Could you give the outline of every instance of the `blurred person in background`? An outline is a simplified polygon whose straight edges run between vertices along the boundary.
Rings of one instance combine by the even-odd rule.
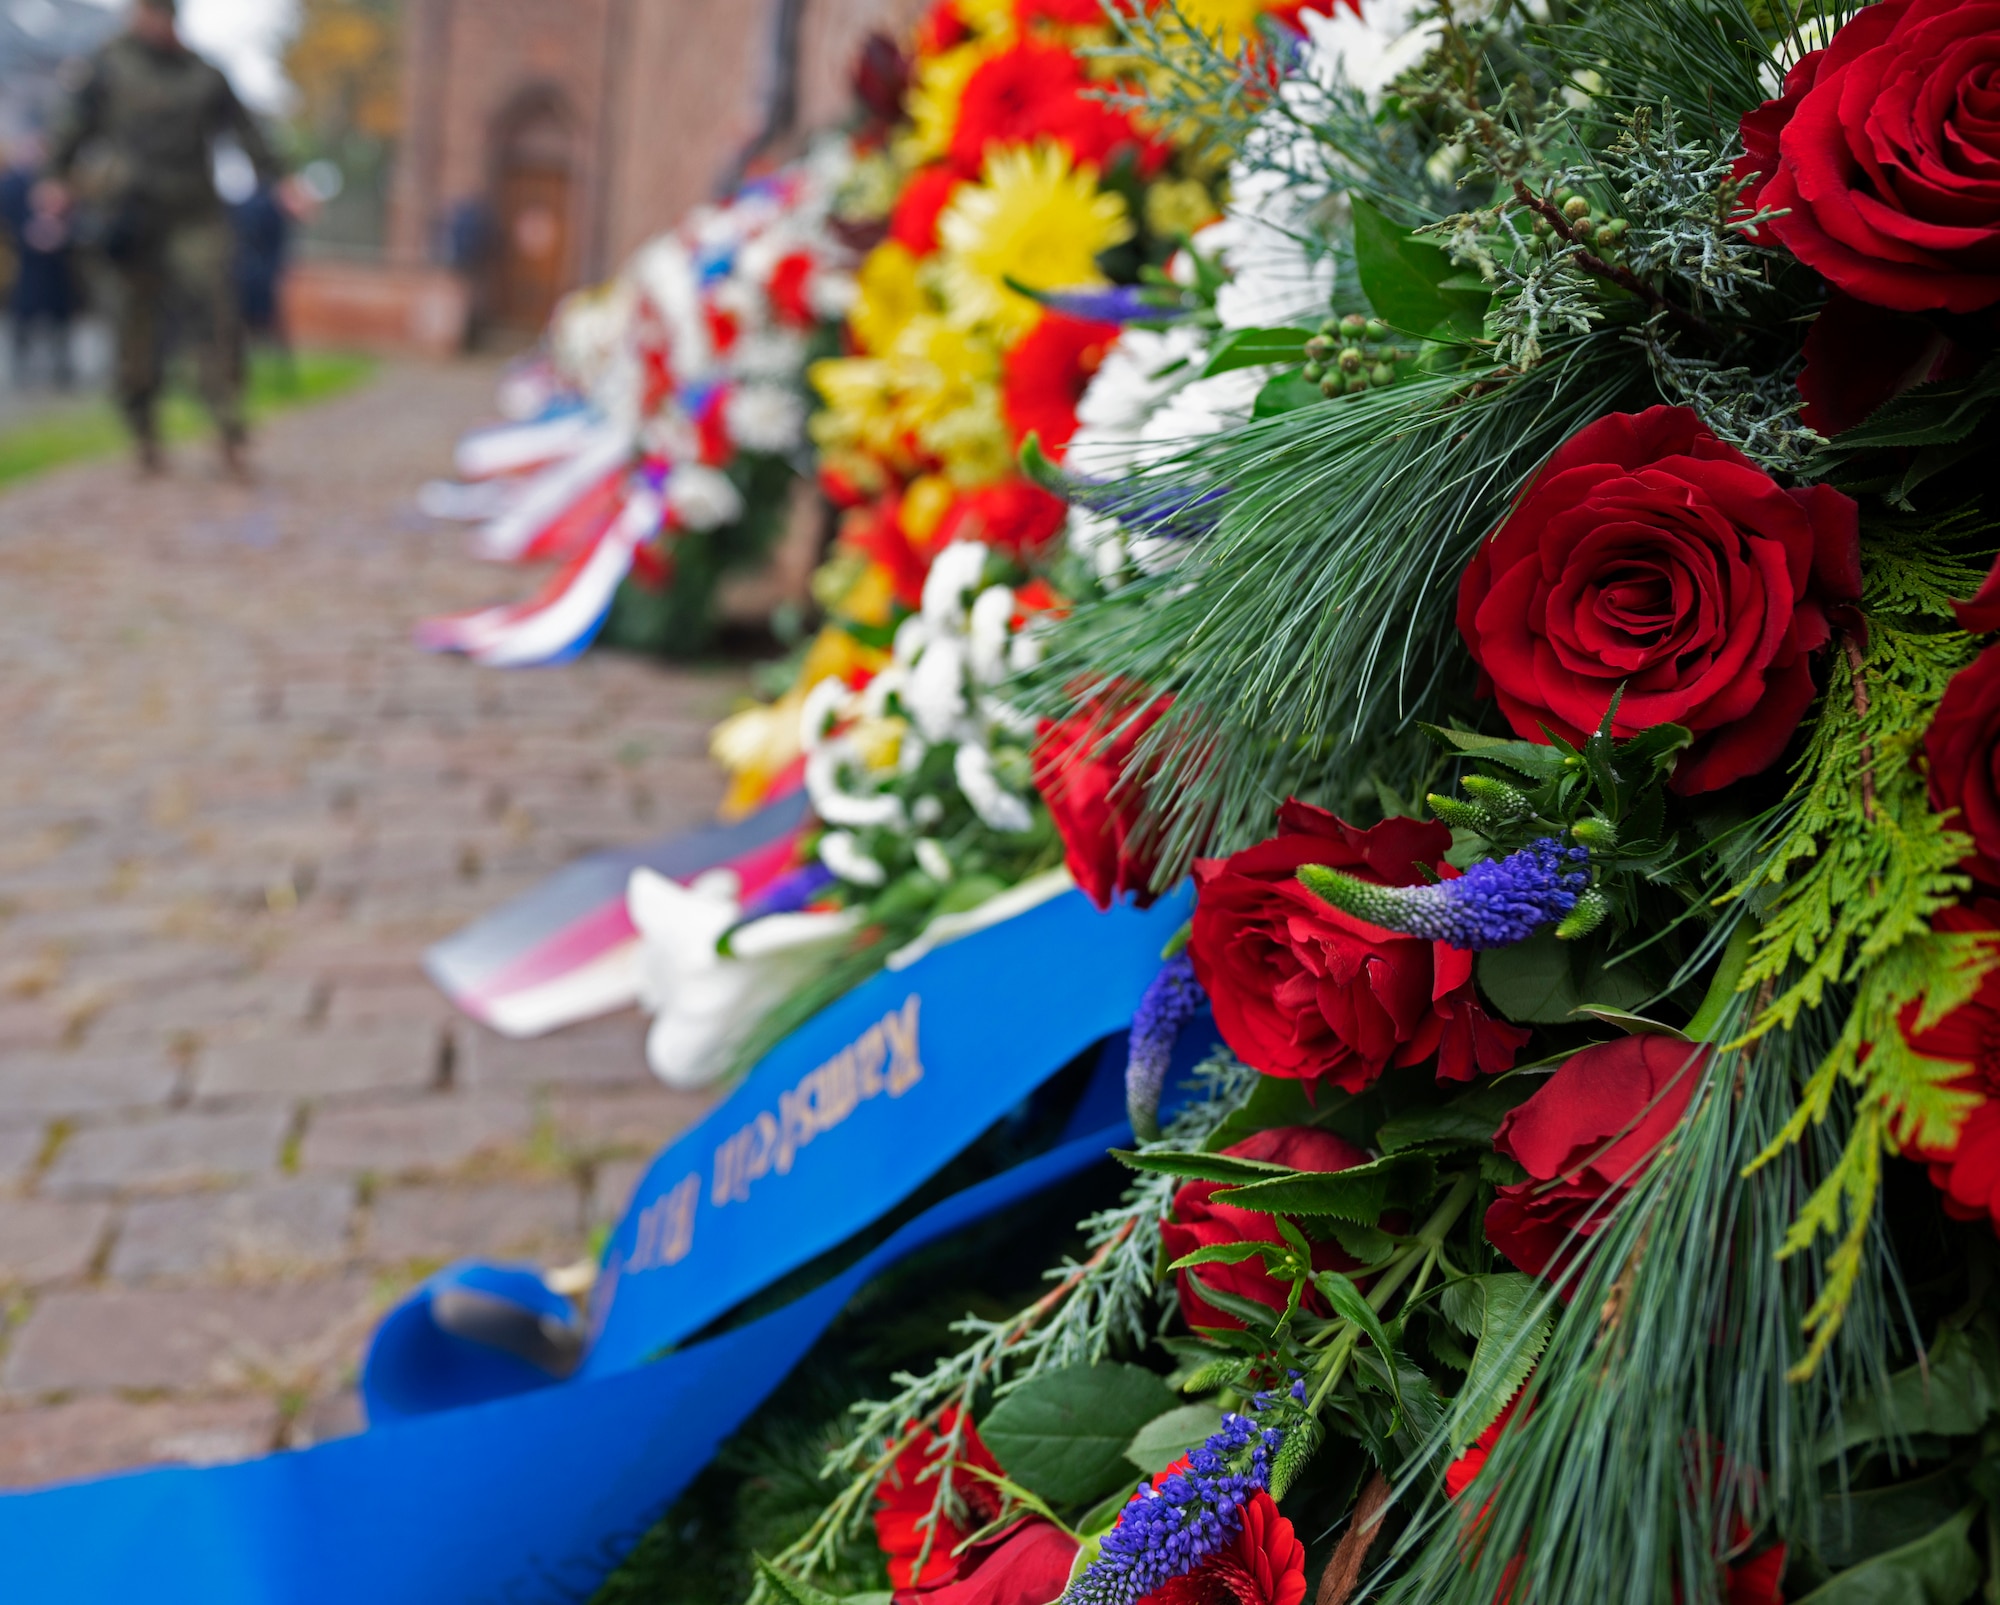
[[[265,185],[281,185],[285,176],[258,126],[241,104],[223,73],[184,45],[177,31],[174,0],[134,0],[125,31],[95,53],[56,125],[50,148],[49,175],[35,192],[53,212],[67,213],[78,198],[72,186],[88,155],[96,181],[86,199],[99,214],[94,239],[112,268],[118,292],[116,394],[136,443],[141,470],[151,475],[164,467],[156,422],[170,325],[194,346],[199,387],[218,429],[224,470],[234,478],[247,478],[241,322],[233,273],[233,232],[213,180],[215,141],[231,135]]]
[[[26,381],[38,337],[48,345],[52,381],[59,388],[67,388],[72,380],[71,352],[72,324],[79,305],[70,219],[38,189],[37,176],[44,156],[41,140],[29,135],[16,143],[7,169],[0,177],[0,220],[16,259],[16,275],[7,300],[12,339],[12,379],[17,386]]]
[[[230,202],[229,213],[235,240],[234,279],[241,325],[250,342],[266,341],[280,356],[285,384],[295,382],[290,346],[283,320],[280,287],[289,251],[293,215],[278,187],[259,182],[241,199]]]

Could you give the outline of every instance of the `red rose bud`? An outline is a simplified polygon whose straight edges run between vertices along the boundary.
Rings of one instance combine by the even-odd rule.
[[[1746,152],[1737,170],[1764,173],[1746,201],[1779,212],[1763,228],[1832,284],[1865,303],[1905,311],[1974,312],[2000,301],[2000,11],[1997,0],[1881,0],[1858,9],[1825,49],[1804,57],[1787,75],[1784,96],[1746,115],[1741,126]]]
[[[1394,818],[1362,831],[1315,807],[1290,800],[1280,809],[1278,836],[1224,859],[1196,862],[1198,892],[1188,949],[1198,978],[1208,993],[1219,1031],[1239,1059],[1267,1074],[1330,1083],[1350,1092],[1365,1090],[1389,1068],[1415,1065],[1436,1056],[1439,1079],[1459,1081],[1508,1068],[1529,1034],[1487,1015],[1474,988],[1472,955],[1441,942],[1387,930],[1321,900],[1296,879],[1301,867],[1316,864],[1378,887],[1415,887],[1443,872],[1451,833],[1441,824]]]
[[[1971,836],[1975,850],[1966,867],[1983,883],[2000,888],[2000,647],[1990,646],[1951,679],[1925,738],[1932,800],[1939,811],[1954,811],[1953,827]]]
[[[1916,1030],[1920,1010],[1915,1003],[1904,1009],[1900,1024],[1906,1040],[1919,1054],[1963,1064],[1966,1072],[1951,1085],[1973,1101],[1953,1141],[1942,1145],[1910,1147],[1909,1156],[1927,1164],[1931,1181],[1942,1192],[1945,1211],[1959,1220],[1989,1220],[2000,1234],[2000,971],[1986,975],[1976,995],[1927,1030]],[[1968,904],[1942,911],[1931,922],[1937,932],[1986,935],[2000,941],[2000,901],[1982,896]]]
[[[1651,1034],[1630,1036],[1587,1048],[1568,1059],[1539,1091],[1505,1115],[1494,1137],[1494,1149],[1522,1164],[1531,1179],[1500,1188],[1484,1219],[1487,1238],[1520,1269],[1533,1275],[1561,1274],[1580,1239],[1596,1235],[1686,1112],[1709,1049],[1676,1038]]]
[[[1686,726],[1696,738],[1672,776],[1672,789],[1688,795],[1714,790],[1766,768],[1779,757],[1815,694],[1809,655],[1831,638],[1826,604],[1859,598],[1858,506],[1824,484],[1789,491],[1704,427],[1691,409],[1659,406],[1638,414],[1612,414],[1584,428],[1554,452],[1499,527],[1484,541],[1461,579],[1458,627],[1515,734],[1542,741],[1544,728],[1579,744],[1599,726],[1615,694],[1624,688],[1611,734],[1623,740],[1664,722]]]
[[[1174,1195],[1171,1219],[1162,1223],[1162,1241],[1170,1262],[1204,1247],[1241,1242],[1283,1244],[1284,1239],[1272,1214],[1214,1202],[1214,1194],[1226,1184],[1198,1180],[1184,1185]],[[1290,1283],[1268,1274],[1259,1258],[1237,1264],[1213,1263],[1176,1273],[1182,1313],[1190,1326],[1238,1328],[1244,1323],[1208,1305],[1190,1279],[1191,1274],[1215,1289],[1255,1301],[1277,1311],[1286,1306]],[[1301,1171],[1332,1172],[1370,1163],[1370,1154],[1337,1135],[1308,1126],[1265,1130],[1222,1151],[1227,1155],[1282,1164]],[[1332,1245],[1314,1244],[1313,1268],[1346,1272],[1357,1268],[1357,1263]],[[1305,1300],[1312,1308],[1321,1308],[1317,1293],[1309,1289]]]
[[[1047,804],[1064,845],[1067,864],[1078,885],[1099,909],[1108,909],[1117,897],[1130,892],[1140,907],[1150,906],[1156,893],[1151,883],[1157,864],[1157,845],[1138,836],[1143,799],[1151,774],[1133,769],[1136,747],[1172,701],[1161,697],[1136,710],[1130,702],[1108,701],[1062,720],[1042,722],[1033,758],[1033,783]]]

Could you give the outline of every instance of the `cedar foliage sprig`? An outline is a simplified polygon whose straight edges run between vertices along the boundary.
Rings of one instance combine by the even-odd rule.
[[[1975,1100],[1952,1085],[1964,1067],[1918,1054],[1906,1042],[1898,1021],[1913,1004],[1927,1025],[1968,999],[2000,960],[2000,947],[1980,936],[1932,932],[1930,918],[1955,902],[1971,883],[1958,867],[1972,842],[1929,806],[1922,739],[1950,678],[1972,656],[1973,640],[1949,624],[1949,597],[1975,589],[1981,569],[1959,557],[1939,532],[1894,525],[1870,530],[1864,549],[1864,621],[1844,627],[1830,656],[1827,690],[1797,769],[1789,809],[1763,859],[1724,899],[1768,902],[1740,986],[1759,1000],[1741,1042],[1795,1029],[1802,1014],[1843,1001],[1846,1014],[1832,1045],[1802,1086],[1794,1113],[1747,1168],[1759,1170],[1833,1112],[1837,1088],[1853,1088],[1852,1119],[1839,1157],[1802,1206],[1777,1253],[1791,1258],[1823,1235],[1837,1240],[1820,1291],[1804,1317],[1810,1347],[1790,1372],[1795,1380],[1817,1368],[1851,1301],[1879,1191],[1882,1156],[1912,1146],[1948,1146]]]

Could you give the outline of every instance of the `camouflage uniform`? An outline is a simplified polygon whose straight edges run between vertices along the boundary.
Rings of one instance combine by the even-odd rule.
[[[156,439],[155,408],[163,377],[165,337],[169,318],[195,349],[200,390],[225,440],[233,446],[243,438],[241,330],[231,272],[232,234],[212,177],[212,146],[218,136],[231,133],[267,183],[280,176],[272,152],[222,72],[183,46],[165,48],[122,34],[96,52],[64,110],[51,143],[49,172],[64,182],[87,156],[89,201],[101,212],[100,243],[118,281],[116,394],[136,438],[148,445]]]

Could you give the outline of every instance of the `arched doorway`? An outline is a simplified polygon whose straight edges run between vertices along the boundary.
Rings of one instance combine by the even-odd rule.
[[[569,285],[572,269],[572,156],[574,123],[556,92],[537,90],[517,99],[497,128],[494,218],[497,232],[492,310],[499,323],[521,329],[540,329],[558,297]]]

